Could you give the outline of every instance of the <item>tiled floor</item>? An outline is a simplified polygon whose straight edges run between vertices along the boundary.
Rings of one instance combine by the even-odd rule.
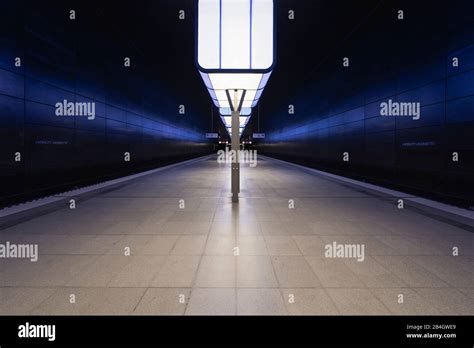
[[[0,231],[1,242],[39,244],[39,260],[35,264],[28,260],[0,259],[0,314],[405,314],[474,314],[474,234],[407,209],[399,210],[395,203],[368,195],[334,182],[269,160],[259,160],[257,168],[243,167],[241,197],[239,205],[232,205],[230,197],[230,168],[211,159],[160,172],[114,190],[77,203],[76,209],[64,208]],[[364,260],[325,257],[325,246],[331,243],[364,245]],[[459,248],[459,256],[453,256],[453,247]],[[289,209],[289,200],[294,200],[294,209]]]

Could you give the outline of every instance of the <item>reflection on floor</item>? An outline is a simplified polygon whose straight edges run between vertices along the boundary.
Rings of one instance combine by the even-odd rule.
[[[78,203],[76,209],[64,208],[0,231],[1,242],[39,244],[39,259],[35,263],[28,260],[0,259],[0,314],[474,314],[474,234],[407,209],[399,210],[395,204],[314,175],[267,160],[259,160],[257,168],[244,167],[242,171],[242,197],[238,205],[232,205],[230,197],[230,168],[211,159],[164,171]],[[364,246],[363,262],[346,253],[328,257],[327,250],[334,242],[339,246]],[[459,248],[459,256],[453,256],[453,247]]]

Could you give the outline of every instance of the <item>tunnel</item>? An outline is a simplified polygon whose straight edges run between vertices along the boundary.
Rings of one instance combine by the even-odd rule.
[[[0,3],[0,316],[15,316],[248,316],[371,317],[448,316],[473,318],[474,308],[474,4],[470,1],[441,1],[209,0],[139,0],[132,2],[37,1],[19,0]],[[256,75],[255,86],[243,87]]]

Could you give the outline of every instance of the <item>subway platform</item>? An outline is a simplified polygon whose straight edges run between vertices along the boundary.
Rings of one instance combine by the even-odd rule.
[[[0,271],[0,314],[145,315],[358,315],[474,314],[474,234],[467,228],[410,208],[398,209],[396,202],[268,158],[259,158],[257,167],[242,166],[240,203],[231,203],[229,165],[219,164],[213,155],[194,162],[172,167],[78,201],[74,210],[68,204],[44,213],[31,215],[19,222],[0,231],[0,243],[33,244],[38,245],[38,260],[8,258],[2,261]],[[328,249],[340,246],[359,246],[358,255],[328,253]]]

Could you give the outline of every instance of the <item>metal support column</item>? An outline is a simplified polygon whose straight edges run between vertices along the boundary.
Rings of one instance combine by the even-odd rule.
[[[234,100],[234,109],[232,112],[232,118],[231,123],[232,130],[231,149],[234,152],[236,160],[232,162],[231,167],[232,167],[231,176],[232,198],[232,202],[237,203],[239,199],[240,185],[240,133],[240,114],[239,110],[237,106],[239,102],[237,98],[238,93],[235,91]]]

